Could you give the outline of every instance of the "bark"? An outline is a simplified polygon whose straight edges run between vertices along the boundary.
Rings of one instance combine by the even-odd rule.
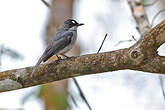
[[[165,58],[164,56],[160,56],[157,54],[157,50],[165,41],[165,20],[158,25],[149,31],[144,35],[142,36],[140,40],[135,43],[134,45],[129,48],[122,49],[113,51],[96,54],[83,55],[83,56],[68,58],[70,59],[66,59],[55,61],[54,61],[40,65],[40,66],[34,77],[30,77],[33,67],[28,67],[24,68],[5,71],[0,73],[0,90],[1,92],[18,89],[33,86],[50,82],[78,76],[93,74],[106,72],[111,71],[123,70],[128,69],[141,71],[153,73],[164,74],[165,72]]]

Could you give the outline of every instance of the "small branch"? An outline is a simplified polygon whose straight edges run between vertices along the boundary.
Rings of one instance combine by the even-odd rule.
[[[162,93],[165,100],[165,94],[164,90],[163,77],[159,75],[158,77],[159,77],[160,84],[162,91]]]
[[[49,3],[44,0],[41,0],[49,9],[51,6]]]
[[[71,93],[70,95],[71,99],[76,107],[78,108],[78,105],[76,101],[72,95]]]
[[[79,85],[76,79],[74,78],[72,78],[75,84],[79,91],[80,95],[87,105],[89,109],[89,110],[93,110],[92,109],[86,98]]]
[[[117,46],[123,43],[128,42],[132,42],[134,40],[130,39],[128,40],[122,40],[115,44],[114,46]]]
[[[103,40],[101,45],[98,50],[97,53],[99,53],[102,47],[107,36],[107,34],[106,34]]]
[[[77,78],[72,78],[80,94],[80,95],[85,102],[89,109],[89,110],[93,110],[92,109],[85,96],[81,88],[76,79]],[[107,34],[106,34],[101,44],[101,45],[98,50],[97,53],[99,53],[102,47],[107,36]]]
[[[127,42],[136,41],[137,43],[137,41],[133,35],[132,34],[133,41],[132,39],[128,40],[122,40],[120,41],[116,44],[113,46],[117,46],[121,44],[122,43]]]
[[[155,20],[159,14],[165,11],[165,8],[156,13],[152,20],[151,24],[151,28],[153,25]]]
[[[133,35],[132,36],[133,40],[137,42],[137,41]]]

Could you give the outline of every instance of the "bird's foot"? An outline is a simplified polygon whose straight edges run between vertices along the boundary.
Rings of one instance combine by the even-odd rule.
[[[58,60],[67,59],[72,58],[63,54],[59,54],[62,56],[56,55],[58,59]]]
[[[67,56],[63,54],[61,54],[62,56],[66,58],[67,59],[72,57]]]
[[[61,60],[63,58],[61,57],[57,55],[56,55],[58,59],[56,60]]]

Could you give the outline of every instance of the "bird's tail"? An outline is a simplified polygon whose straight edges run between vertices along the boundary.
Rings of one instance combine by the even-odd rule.
[[[42,55],[41,57],[36,64],[32,72],[31,77],[32,77],[38,68],[40,64],[43,60],[43,59]]]

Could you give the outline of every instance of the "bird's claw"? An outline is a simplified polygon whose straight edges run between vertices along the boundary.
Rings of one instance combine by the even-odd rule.
[[[56,55],[58,59],[56,60],[61,60],[62,58],[60,56]]]
[[[61,55],[63,56],[67,59],[72,57],[67,56],[63,54]]]

